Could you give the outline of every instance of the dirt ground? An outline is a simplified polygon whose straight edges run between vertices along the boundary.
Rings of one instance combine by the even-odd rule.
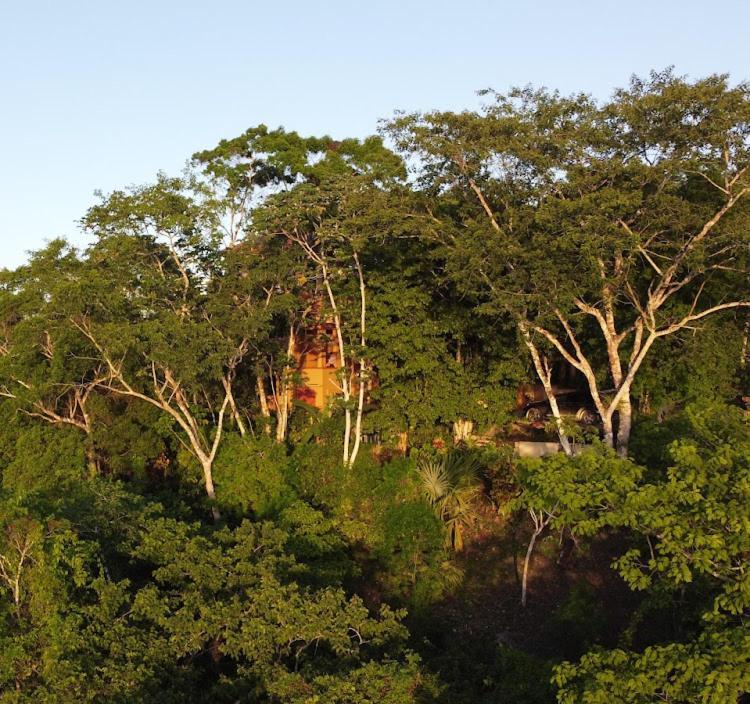
[[[594,541],[587,547],[561,549],[558,535],[548,535],[537,544],[529,570],[527,607],[520,605],[520,577],[529,534],[529,524],[523,519],[516,525],[500,517],[488,501],[480,508],[480,517],[473,530],[466,537],[466,549],[456,557],[464,575],[462,584],[453,594],[434,607],[457,638],[508,645],[542,657],[555,657],[560,636],[564,636],[565,622],[554,618],[565,605],[574,587],[583,588],[608,621],[601,626],[611,645],[624,625],[634,602],[633,594],[610,566],[620,547],[616,539],[603,537]]]

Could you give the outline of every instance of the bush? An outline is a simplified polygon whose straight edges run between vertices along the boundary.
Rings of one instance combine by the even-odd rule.
[[[376,529],[383,536],[374,551],[383,568],[381,575],[383,587],[389,596],[410,602],[416,606],[424,605],[442,595],[445,585],[443,577],[444,549],[444,529],[442,523],[425,501],[416,500],[389,505],[378,517]]]

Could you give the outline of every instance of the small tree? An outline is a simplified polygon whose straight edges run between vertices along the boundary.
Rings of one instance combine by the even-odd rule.
[[[473,504],[479,494],[480,484],[478,473],[478,463],[475,457],[469,453],[453,452],[438,458],[426,458],[420,461],[417,468],[424,496],[433,507],[447,528],[447,545],[457,551],[461,551],[464,545],[463,532],[472,522],[476,514]]]
[[[365,257],[370,239],[384,240],[388,231],[373,229],[374,224],[387,228],[386,211],[380,213],[377,206],[387,202],[386,190],[406,174],[401,160],[373,137],[361,142],[351,139],[336,143],[329,138],[307,140],[299,148],[300,156],[297,186],[268,199],[256,215],[255,224],[259,231],[280,235],[300,250],[316,270],[320,288],[319,295],[332,320],[338,348],[339,381],[344,413],[343,464],[352,466],[360,449],[365,395],[371,372],[366,352],[367,340],[367,294]]]
[[[608,450],[601,448],[586,451],[573,458],[563,454],[543,459],[523,461],[519,467],[520,494],[502,509],[506,512],[521,510],[528,512],[533,526],[524,561],[521,590],[521,605],[526,606],[528,573],[536,543],[547,528],[570,529],[573,535],[593,535],[611,520],[610,512],[621,505],[622,497],[635,488],[642,475],[642,470],[629,461],[617,458]]]

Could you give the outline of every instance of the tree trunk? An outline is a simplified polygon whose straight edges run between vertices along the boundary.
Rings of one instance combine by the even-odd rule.
[[[284,387],[279,399],[279,406],[277,410],[276,418],[277,420],[275,437],[277,443],[282,443],[286,440],[289,412],[289,405],[288,396],[285,388]],[[282,379],[282,384],[286,383]]]
[[[343,444],[343,462],[345,466],[350,466],[350,457],[349,450],[351,439],[352,425],[351,410],[347,405],[345,409],[345,424]],[[345,403],[348,403],[348,399],[345,399]]]
[[[243,421],[241,417],[233,395],[231,384],[230,380],[225,380],[224,384],[225,390],[229,398],[230,411],[232,418],[243,438],[246,434],[246,429]]]
[[[397,434],[397,449],[405,455],[408,449],[408,431],[404,431]]]
[[[357,413],[354,429],[354,442],[349,461],[350,466],[353,466],[359,451],[362,434],[362,423],[365,389],[365,369],[366,363],[364,359],[360,359],[360,366]]]
[[[632,424],[632,405],[629,392],[621,400],[618,409],[617,451],[618,456],[626,459],[628,452],[628,447]]]
[[[262,375],[259,374],[256,379],[256,385],[262,416],[266,421],[264,425],[264,432],[269,435],[271,431],[270,424],[270,413],[266,391]]]
[[[362,421],[364,404],[367,369],[364,354],[366,343],[366,291],[363,270],[356,250],[353,256],[358,275],[360,295],[360,352],[358,382],[357,410],[354,431],[354,443],[349,460],[349,465],[353,466],[359,451],[362,433]]]
[[[527,588],[528,572],[536,540],[544,528],[536,528],[532,535],[528,545],[525,557],[522,578],[521,601],[522,608],[525,607],[527,602]]]
[[[350,386],[348,376],[348,366],[344,343],[341,320],[337,303],[329,279],[327,265],[323,262],[321,268],[323,279],[333,314],[334,322],[339,350],[339,369],[341,376],[341,386],[345,409],[345,424],[343,448],[343,464],[348,467],[350,463],[350,448],[352,425],[351,409],[349,405],[350,397]]]
[[[549,383],[545,385],[545,392],[547,393],[550,406],[555,422],[561,447],[566,455],[573,456],[572,447],[566,431],[563,422],[552,386]]]
[[[287,350],[287,362],[282,373],[281,386],[281,392],[279,398],[277,412],[276,439],[277,443],[282,443],[286,440],[293,390],[293,385],[291,361],[295,351],[295,342],[294,325],[290,325]]]
[[[556,426],[561,447],[567,456],[572,456],[572,448],[566,432],[564,426],[555,395],[551,380],[551,368],[545,356],[543,361],[537,347],[532,339],[526,322],[521,320],[518,324],[525,343],[530,352],[534,366],[538,376],[541,381],[549,402]]]
[[[90,438],[87,438],[85,442],[85,451],[87,466],[90,478],[93,478],[99,475],[99,466],[94,445]]]
[[[205,488],[211,507],[212,515],[214,522],[218,522],[221,518],[221,514],[216,504],[215,486],[213,481],[212,470],[213,460],[206,458],[200,460],[201,461],[204,477]]]
[[[453,422],[453,432],[454,444],[458,444],[463,441],[466,441],[471,435],[473,431],[474,425],[473,421],[466,419],[459,419]]]

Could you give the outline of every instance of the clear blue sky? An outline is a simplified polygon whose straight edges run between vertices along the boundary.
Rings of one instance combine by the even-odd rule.
[[[585,90],[604,97],[635,73],[674,64],[679,72],[695,77],[713,72],[729,72],[735,80],[750,78],[750,1],[628,0],[513,0],[389,0],[351,1],[161,0],[0,0],[0,267],[21,264],[26,250],[41,247],[46,239],[61,235],[82,244],[75,222],[93,201],[93,191],[149,181],[159,169],[177,173],[191,153],[261,122],[309,133],[361,136],[376,130],[377,120],[399,109],[476,107],[475,90],[533,83],[567,91]]]

